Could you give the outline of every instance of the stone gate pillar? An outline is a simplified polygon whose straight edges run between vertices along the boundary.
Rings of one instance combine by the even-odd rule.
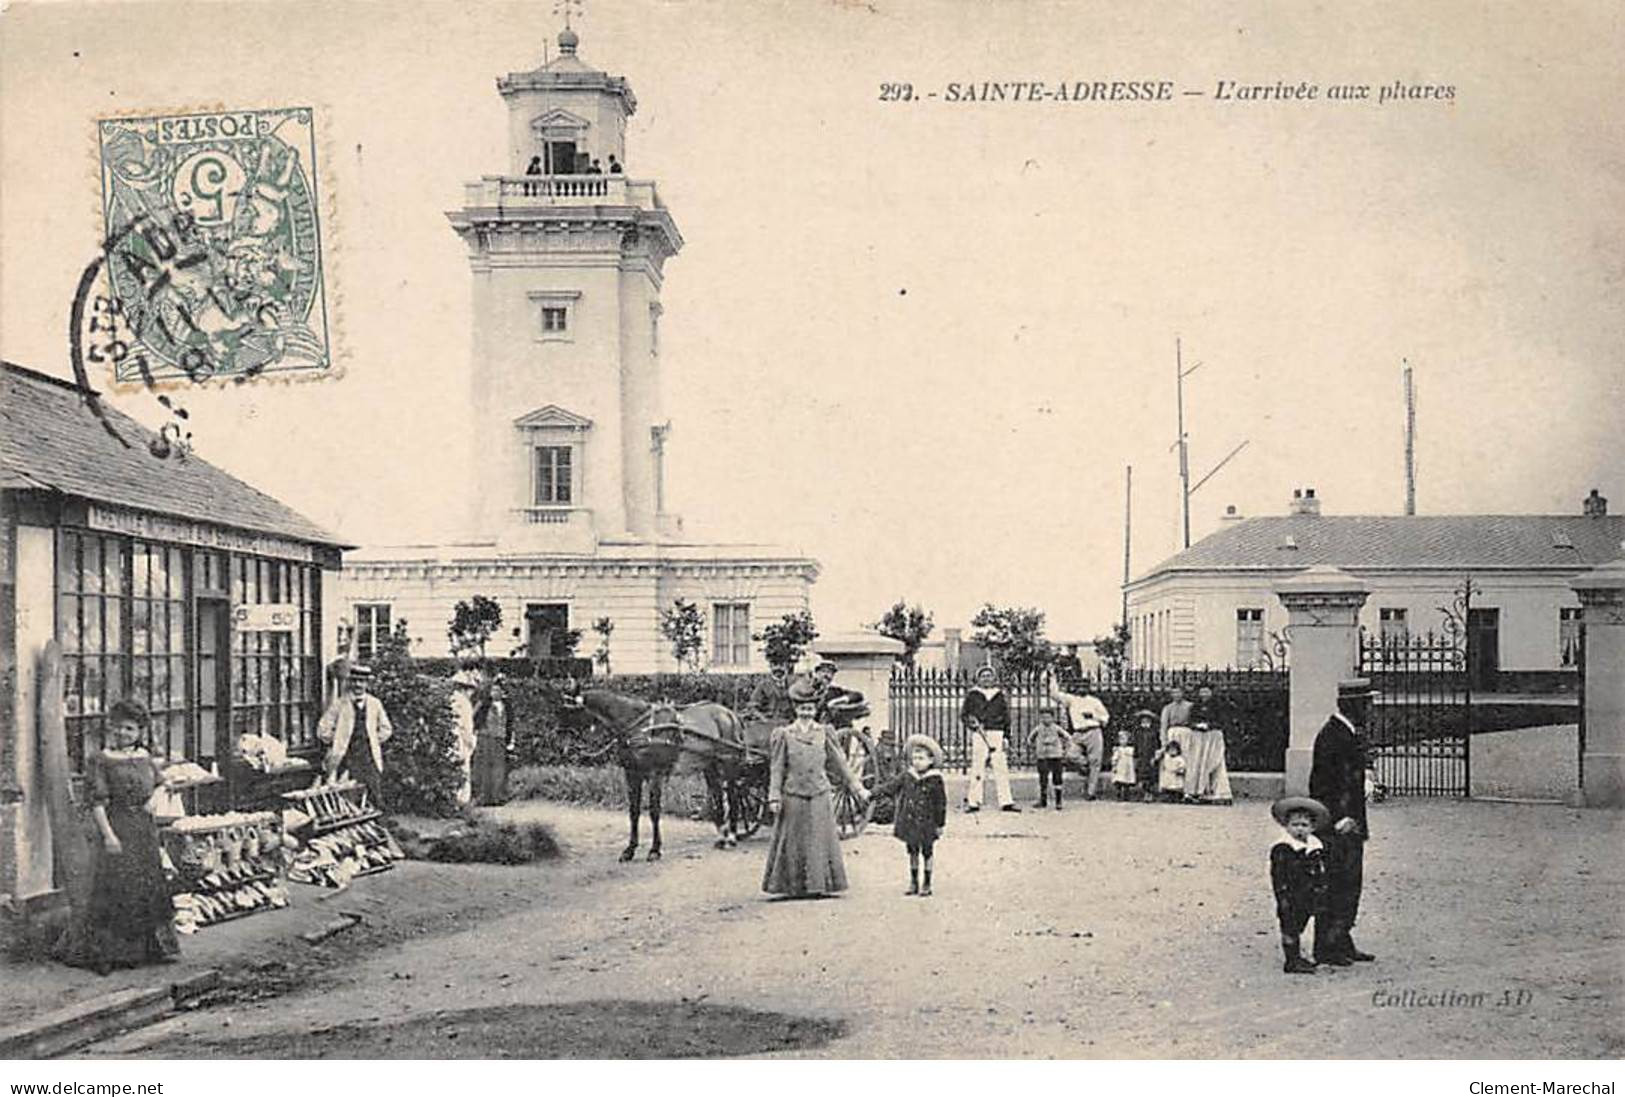
[[[904,646],[900,641],[871,632],[851,632],[821,637],[812,644],[815,655],[835,663],[840,668],[834,684],[863,693],[872,711],[867,723],[878,734],[880,729],[890,725],[890,677],[895,661],[904,652]]]
[[[1370,590],[1360,579],[1331,566],[1314,566],[1276,585],[1276,594],[1288,612],[1290,707],[1290,735],[1286,758],[1285,788],[1288,795],[1306,795],[1314,740],[1323,721],[1336,709],[1338,681],[1352,676],[1358,661],[1358,616]]]
[[[1571,583],[1581,601],[1585,633],[1585,744],[1582,759],[1582,795],[1585,806],[1625,808],[1625,559],[1619,559],[1578,576]]]

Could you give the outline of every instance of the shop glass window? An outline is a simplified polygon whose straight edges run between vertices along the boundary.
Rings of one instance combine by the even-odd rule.
[[[232,605],[292,605],[298,618],[297,628],[286,630],[233,629],[231,734],[258,734],[279,738],[292,751],[314,747],[320,680],[319,655],[313,640],[319,626],[318,582],[313,566],[272,559],[239,556],[230,560]]]
[[[144,704],[152,716],[153,751],[175,759],[187,757],[186,730],[190,700],[185,662],[187,626],[186,618],[184,549],[134,540],[129,547],[132,580],[130,604],[130,696]]]
[[[158,756],[209,763],[217,754],[212,708],[221,673],[229,679],[230,730],[278,734],[291,749],[314,746],[319,680],[320,582],[313,565],[247,557],[65,528],[59,535],[57,578],[57,635],[63,651],[65,712],[70,760],[81,771],[86,745],[99,738],[105,711],[116,700],[129,697],[144,704],[152,716],[149,748]],[[237,603],[292,602],[299,614],[298,628],[278,633],[232,629],[229,665],[215,665],[212,649],[200,653],[200,645],[216,636],[214,619],[204,622],[209,606],[220,606]]]
[[[57,633],[63,656],[64,702],[69,757],[76,771],[82,769],[87,742],[99,739],[107,707],[130,694],[131,672],[126,655],[130,565],[127,547],[120,538],[64,530],[58,542],[58,582]],[[163,749],[162,734],[155,724],[156,747]]]
[[[749,664],[750,652],[749,603],[714,603],[712,636],[713,640],[712,664],[722,666],[745,666]]]

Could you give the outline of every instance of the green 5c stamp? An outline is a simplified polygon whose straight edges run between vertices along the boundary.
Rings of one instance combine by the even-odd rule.
[[[333,367],[320,232],[312,110],[298,108],[222,111],[101,120],[98,133],[105,232],[102,256],[110,299],[124,335],[111,355],[115,383],[325,375]]]

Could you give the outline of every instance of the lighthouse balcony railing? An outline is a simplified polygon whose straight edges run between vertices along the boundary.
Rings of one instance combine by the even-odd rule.
[[[570,174],[551,175],[484,176],[480,180],[465,184],[465,205],[478,208],[526,208],[568,206],[627,206],[651,210],[662,208],[654,182],[647,180],[635,180],[619,174]]]
[[[586,508],[567,506],[534,506],[517,508],[513,512],[520,521],[528,525],[572,525],[586,523],[590,518],[590,512]]]

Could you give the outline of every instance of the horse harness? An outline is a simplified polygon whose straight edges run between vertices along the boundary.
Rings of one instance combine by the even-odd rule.
[[[678,706],[666,701],[650,705],[649,709],[624,724],[613,727],[609,741],[601,748],[584,757],[584,761],[594,762],[616,748],[627,754],[652,754],[658,766],[674,764],[687,736],[736,750],[745,761],[764,760],[766,755],[743,742],[735,743],[683,723]],[[657,715],[663,715],[664,719],[656,720]]]
[[[653,752],[661,765],[673,764],[680,750],[685,732],[676,707],[668,701],[651,705],[649,709],[623,724],[612,727],[609,741],[601,748],[582,757],[584,761],[594,762],[616,749],[628,753],[642,753]],[[668,719],[658,722],[654,719],[658,713],[667,713]]]

